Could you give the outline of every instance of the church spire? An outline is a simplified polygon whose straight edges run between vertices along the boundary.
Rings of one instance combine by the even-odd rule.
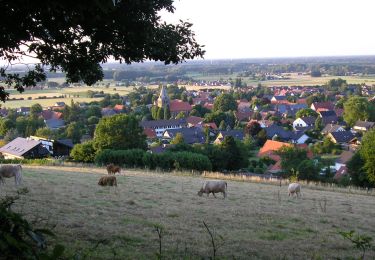
[[[162,86],[159,97],[157,101],[157,103],[158,107],[162,107],[169,106],[170,101],[165,87],[163,86]]]

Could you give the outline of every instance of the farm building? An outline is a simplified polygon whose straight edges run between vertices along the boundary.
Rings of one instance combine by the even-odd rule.
[[[50,153],[44,146],[41,141],[40,141],[18,137],[9,143],[0,148],[0,152],[4,157],[6,159],[27,159],[42,158],[46,157],[50,155]]]

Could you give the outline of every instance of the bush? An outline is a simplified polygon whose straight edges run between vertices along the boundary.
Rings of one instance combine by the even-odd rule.
[[[99,165],[104,165],[112,163],[127,167],[145,167],[149,169],[154,169],[159,168],[163,170],[169,171],[174,169],[179,170],[183,169],[188,170],[196,170],[200,171],[207,170],[212,170],[212,165],[207,156],[200,154],[189,152],[173,152],[175,153],[168,152],[160,154],[152,154],[139,149],[132,149],[130,150],[105,150],[99,153],[95,158],[95,162]]]
[[[254,171],[255,171],[255,173],[259,174],[263,174],[264,172],[264,170],[262,168],[258,167],[256,167]]]
[[[95,150],[93,146],[93,142],[91,141],[89,141],[84,143],[75,145],[72,150],[70,154],[70,155],[73,159],[74,160],[80,162],[93,162],[95,157]]]
[[[5,196],[5,198],[0,199],[0,245],[1,259],[58,259],[63,256],[64,247],[60,245],[55,246],[51,254],[46,253],[47,243],[45,235],[55,236],[49,229],[34,229],[31,225],[22,215],[13,211],[11,207],[20,196],[29,192],[25,189],[22,190],[17,191],[17,196],[12,197],[10,196]]]

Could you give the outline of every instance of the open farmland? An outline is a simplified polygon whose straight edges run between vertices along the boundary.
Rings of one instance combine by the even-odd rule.
[[[99,187],[96,182],[105,172],[105,168],[45,167],[24,167],[24,185],[31,190],[16,203],[15,209],[21,211],[31,219],[39,218],[51,225],[56,225],[54,231],[60,241],[72,252],[89,253],[88,249],[99,243],[98,247],[90,251],[89,259],[141,259],[154,258],[159,246],[155,226],[163,227],[162,252],[166,258],[187,258],[195,259],[212,255],[209,235],[202,224],[204,220],[212,230],[220,247],[217,252],[218,258],[253,259],[327,259],[351,257],[358,257],[360,252],[352,248],[351,244],[338,235],[338,231],[352,230],[375,237],[375,197],[369,196],[303,189],[301,199],[289,198],[285,186],[281,187],[270,185],[228,181],[228,199],[223,200],[221,194],[216,198],[198,197],[196,193],[203,181],[201,177],[178,176],[167,174],[148,173],[137,171],[125,171],[125,176],[118,176],[118,188]],[[1,196],[13,194],[15,190],[12,180],[6,180],[6,184],[0,187]],[[370,259],[375,257],[374,252],[368,252],[366,256]],[[218,236],[224,237],[222,242]]]
[[[11,108],[15,108],[23,106],[31,106],[34,104],[38,103],[45,107],[49,106],[53,106],[57,102],[64,102],[69,105],[72,98],[76,102],[86,102],[99,101],[103,98],[91,98],[87,97],[87,91],[96,91],[98,92],[103,91],[104,93],[113,94],[117,93],[120,95],[125,95],[131,92],[133,88],[131,87],[119,87],[111,86],[110,88],[102,87],[95,86],[95,87],[82,86],[80,87],[76,87],[57,89],[30,90],[20,93],[14,90],[7,90],[10,94],[10,99],[14,98],[18,99],[20,98],[24,98],[24,100],[10,100],[3,104],[3,107]],[[46,99],[36,99],[41,96],[49,97]],[[58,97],[63,95],[65,97]],[[29,101],[28,98],[32,98]],[[55,96],[56,98],[51,98]]]

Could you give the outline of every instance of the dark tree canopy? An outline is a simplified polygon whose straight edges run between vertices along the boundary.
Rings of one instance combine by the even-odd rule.
[[[54,71],[59,70],[65,71],[68,83],[82,81],[90,85],[103,78],[103,72],[100,64],[105,62],[110,58],[129,64],[133,62],[141,62],[145,60],[151,60],[162,61],[166,64],[177,63],[197,57],[203,57],[204,53],[203,47],[196,42],[194,33],[191,29],[191,23],[181,21],[176,26],[162,21],[158,13],[162,10],[174,12],[173,0],[135,1],[111,0],[80,0],[52,1],[42,0],[36,1],[22,0],[0,1],[0,58],[12,64],[19,63],[21,57],[35,57],[41,62],[23,76],[7,72],[7,67],[1,68],[0,75],[8,86],[14,86],[17,90],[22,92],[25,86],[34,86],[37,82],[45,80],[44,70]],[[0,99],[4,101],[8,95],[3,88],[0,88]]]

